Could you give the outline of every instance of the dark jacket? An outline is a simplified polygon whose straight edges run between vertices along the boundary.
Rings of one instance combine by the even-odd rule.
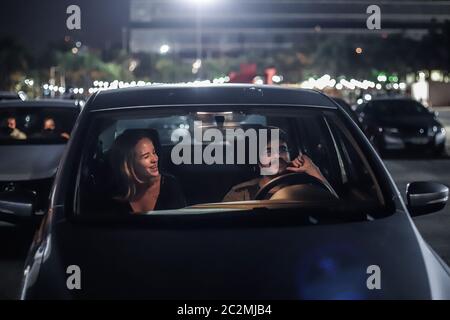
[[[181,187],[176,178],[170,175],[166,174],[161,174],[160,191],[154,210],[166,210],[177,209],[182,208],[186,206],[186,201]],[[118,210],[122,213],[132,213],[133,211],[131,205],[127,202],[122,201],[118,203]]]

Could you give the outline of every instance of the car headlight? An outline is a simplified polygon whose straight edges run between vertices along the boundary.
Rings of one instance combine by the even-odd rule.
[[[444,134],[445,136],[446,132],[446,131],[444,127],[438,126],[433,126],[432,129],[433,133],[438,134]]]

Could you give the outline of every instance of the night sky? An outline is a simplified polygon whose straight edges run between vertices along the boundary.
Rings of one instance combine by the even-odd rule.
[[[122,28],[126,26],[129,18],[129,0],[2,0],[0,6],[0,37],[11,36],[19,40],[21,44],[33,50],[42,51],[49,42],[62,42],[66,34],[86,45],[101,48],[121,43],[122,35]],[[69,15],[66,12],[66,8],[73,4],[80,6],[81,12],[81,30],[67,30],[66,25],[66,20]]]

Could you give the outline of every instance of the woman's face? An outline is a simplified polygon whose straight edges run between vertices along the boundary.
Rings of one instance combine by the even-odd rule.
[[[134,149],[135,155],[135,167],[136,173],[140,179],[145,180],[149,178],[155,177],[159,176],[158,163],[158,156],[156,152],[155,148],[151,140],[147,138],[142,138],[136,145]]]

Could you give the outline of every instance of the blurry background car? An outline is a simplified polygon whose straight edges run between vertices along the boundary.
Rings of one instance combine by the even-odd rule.
[[[51,185],[61,157],[73,126],[80,110],[79,102],[67,100],[37,100],[33,101],[22,101],[0,102],[0,214],[11,218],[11,222],[17,222],[30,217],[34,214],[44,214],[46,207]],[[29,205],[17,206],[13,205],[18,198]]]
[[[0,101],[11,100],[25,100],[25,95],[24,93],[20,93],[5,91],[0,91]]]
[[[344,99],[337,97],[332,97],[333,100],[337,103],[345,110],[358,126],[362,127],[357,114],[350,105]]]
[[[437,113],[428,109],[418,102],[414,100],[403,98],[398,99],[394,98],[384,98],[370,101],[362,105],[359,109],[359,118],[368,137],[375,147],[382,153],[389,150],[394,150],[415,149],[423,151],[431,152],[437,155],[442,155],[445,151],[445,146],[446,132],[444,127],[437,119]]]

